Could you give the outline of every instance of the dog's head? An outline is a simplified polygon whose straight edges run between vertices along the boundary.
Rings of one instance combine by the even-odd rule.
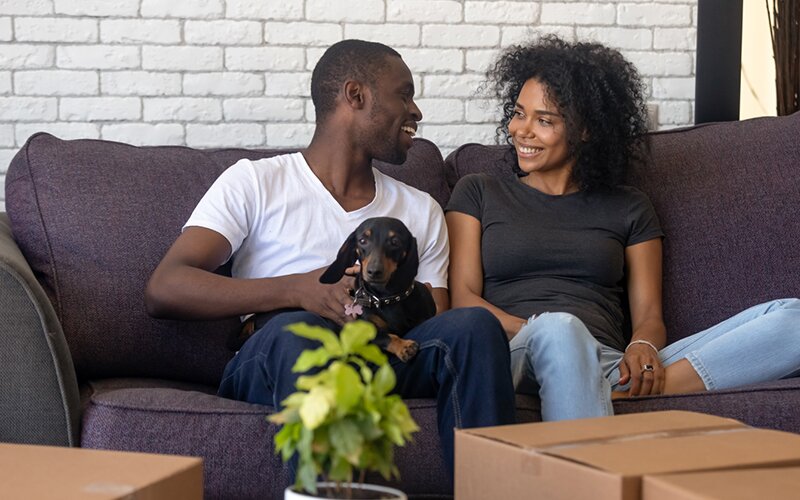
[[[379,217],[365,220],[349,236],[340,249],[336,259],[320,277],[322,283],[336,283],[342,278],[346,269],[359,261],[361,265],[361,279],[376,288],[401,291],[407,289],[416,277],[419,261],[416,240],[402,221],[388,217]]]

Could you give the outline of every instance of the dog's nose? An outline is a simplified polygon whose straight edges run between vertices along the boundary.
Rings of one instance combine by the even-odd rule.
[[[382,269],[376,268],[368,267],[366,273],[367,271],[367,277],[371,280],[378,280],[382,278],[384,273]]]

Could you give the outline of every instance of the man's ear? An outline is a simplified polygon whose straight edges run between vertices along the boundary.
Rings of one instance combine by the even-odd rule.
[[[362,109],[366,102],[366,94],[365,96],[366,87],[363,83],[353,80],[349,80],[344,83],[344,96],[345,100],[350,107],[354,109]]]

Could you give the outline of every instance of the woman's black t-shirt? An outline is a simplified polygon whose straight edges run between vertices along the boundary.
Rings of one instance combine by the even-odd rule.
[[[483,174],[467,175],[457,183],[446,210],[464,213],[478,219],[482,228],[481,253],[484,280],[483,298],[510,314],[524,318],[545,312],[568,312],[580,318],[594,336],[604,344],[623,351],[628,342],[624,301],[625,271],[624,249],[629,246],[663,236],[657,216],[648,197],[636,188],[623,186],[609,190],[575,193],[558,196],[545,194],[523,183],[514,175],[494,177]]]

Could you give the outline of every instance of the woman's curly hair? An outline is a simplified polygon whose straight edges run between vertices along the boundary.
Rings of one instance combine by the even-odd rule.
[[[490,87],[502,104],[503,117],[497,131],[498,138],[505,138],[505,142],[512,144],[508,126],[514,114],[516,101],[524,84],[530,79],[535,79],[544,85],[546,94],[564,117],[569,151],[576,160],[571,179],[583,190],[615,186],[624,182],[629,167],[645,158],[646,109],[644,99],[644,86],[634,65],[625,59],[618,51],[596,43],[569,43],[553,35],[547,35],[526,45],[511,46],[502,53],[494,65],[487,72]],[[511,150],[513,170],[519,175],[526,175],[520,170],[515,152]]]

